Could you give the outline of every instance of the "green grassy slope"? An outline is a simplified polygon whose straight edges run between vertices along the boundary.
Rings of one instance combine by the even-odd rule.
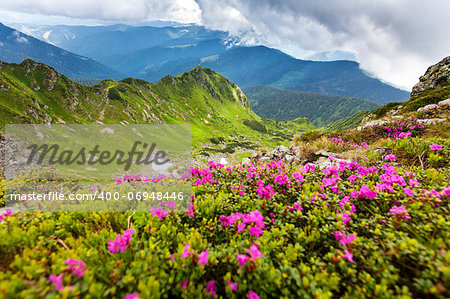
[[[325,126],[324,129],[326,131],[346,130],[347,129],[355,128],[361,124],[363,120],[364,116],[365,116],[371,112],[368,111],[359,111],[351,116],[338,120]]]
[[[20,64],[0,63],[0,124],[13,123],[131,123],[140,124],[163,123],[189,123],[193,125],[194,145],[198,145],[212,137],[228,137],[233,136],[248,139],[256,144],[272,145],[288,140],[299,131],[314,127],[305,119],[283,124],[261,118],[253,112],[247,99],[241,90],[233,83],[219,74],[207,69],[199,67],[176,77],[166,76],[155,84],[140,80],[128,78],[121,81],[105,80],[94,86],[90,87],[75,83],[46,65],[28,59]]]
[[[272,86],[258,85],[260,86],[245,87],[243,89],[251,104],[254,111],[260,116],[269,117],[279,120],[289,120],[298,117],[308,117],[314,125],[319,126],[326,125],[343,118],[352,116],[354,113],[365,110],[369,111],[380,107],[380,104],[366,100],[348,97],[336,96],[282,89]]]

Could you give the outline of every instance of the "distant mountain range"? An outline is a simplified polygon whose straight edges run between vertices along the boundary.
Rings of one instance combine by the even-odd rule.
[[[315,125],[319,127],[332,123],[343,118],[349,117],[360,111],[371,111],[380,107],[381,105],[375,102],[354,98],[337,96],[283,89],[271,86],[258,85],[260,86],[245,87],[243,90],[247,96],[254,112],[261,116],[268,117],[278,120],[291,120],[300,117],[307,117]]]
[[[383,104],[390,102],[404,101],[409,98],[409,93],[372,78],[359,68],[359,63],[352,61],[315,61],[299,60],[280,51],[262,46],[247,47],[239,46],[239,39],[221,31],[210,30],[202,26],[188,25],[158,27],[144,26],[136,27],[118,24],[111,26],[46,26],[14,25],[19,29],[40,39],[77,54],[96,59],[108,67],[126,75],[154,82],[168,74],[177,75],[189,70],[198,65],[210,68],[220,73],[242,87],[257,85],[272,85],[279,88],[368,99]],[[348,53],[335,52],[320,54],[324,57],[345,57]],[[62,72],[71,77],[71,74]]]
[[[6,26],[0,23],[0,60],[7,62],[19,63],[28,58],[50,65],[60,72],[70,77],[77,78],[122,78],[124,75],[90,58],[71,53],[56,46],[47,43]]]

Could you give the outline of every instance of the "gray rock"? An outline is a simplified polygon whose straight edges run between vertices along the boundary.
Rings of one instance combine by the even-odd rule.
[[[342,159],[338,159],[336,158],[332,161],[324,157],[320,157],[314,164],[318,166],[321,169],[328,168],[326,167],[338,166],[340,161],[341,162],[344,161],[349,163],[352,161],[350,160]]]
[[[286,162],[290,164],[293,163],[296,157],[292,155],[286,155],[285,158]]]
[[[424,75],[420,77],[420,81],[413,88],[411,93],[411,97],[419,96],[424,91],[429,88],[442,88],[446,82],[450,82],[450,55],[438,63],[429,67]]]
[[[441,101],[437,104],[440,106],[442,106],[447,105],[445,106],[450,106],[450,98],[447,99],[442,101]]]
[[[329,156],[336,157],[340,157],[340,155],[335,153],[329,152],[325,150],[322,149],[315,153],[316,156],[327,157],[331,157]]]
[[[391,150],[390,148],[383,147],[379,147],[374,151],[380,155],[384,155],[392,151]]]
[[[288,148],[284,146],[280,145],[282,146],[280,146],[276,149],[278,149],[278,151],[283,152],[283,153],[288,151]]]
[[[435,118],[433,119],[418,119],[417,122],[421,124],[432,124],[444,122],[446,121],[446,119],[440,118]]]
[[[375,125],[379,126],[390,123],[390,121],[384,120],[374,120],[369,122],[368,122],[358,127],[357,130],[361,131],[363,129],[367,127],[375,126]]]

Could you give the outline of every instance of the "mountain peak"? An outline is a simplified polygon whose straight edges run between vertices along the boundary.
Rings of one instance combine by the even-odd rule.
[[[411,93],[411,97],[415,97],[419,96],[424,91],[429,88],[441,88],[450,82],[450,56],[443,58],[440,62],[429,67],[423,76],[420,77],[419,82],[413,88]]]

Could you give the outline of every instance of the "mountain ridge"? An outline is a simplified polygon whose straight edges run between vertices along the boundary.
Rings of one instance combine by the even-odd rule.
[[[155,28],[150,26],[138,27],[119,25],[94,27],[60,26],[46,27],[45,32],[41,31],[34,33],[42,38],[42,33],[48,33],[51,28],[71,32],[77,37],[61,40],[59,46],[79,54],[95,58],[112,68],[120,66],[119,71],[126,72],[128,76],[155,82],[167,74],[177,75],[187,71],[199,64],[220,73],[242,87],[256,85],[271,85],[281,88],[335,95],[356,97],[375,101],[381,104],[409,99],[409,92],[394,87],[368,75],[360,68],[358,62],[342,60],[329,62],[319,61],[300,60],[278,50],[262,46],[238,46],[239,39],[222,31],[212,30],[196,25]],[[204,56],[188,48],[184,51],[180,48],[174,51],[170,46],[186,47],[193,44],[210,41],[216,39],[222,43],[203,47]],[[153,56],[162,58],[157,61],[150,61]],[[152,35],[153,39],[143,38]]]
[[[274,144],[290,140],[295,132],[305,128],[314,128],[306,119],[286,123],[281,123],[261,118],[253,112],[245,95],[237,85],[214,71],[197,66],[190,71],[175,77],[167,75],[155,84],[139,79],[127,78],[117,82],[111,79],[104,80],[94,86],[88,87],[74,82],[47,65],[27,59],[20,64],[0,63],[0,103],[1,125],[8,123],[106,123],[167,124],[187,123],[192,124],[194,141],[199,144],[215,137],[242,136],[243,140],[250,138],[254,144],[270,143]]]

